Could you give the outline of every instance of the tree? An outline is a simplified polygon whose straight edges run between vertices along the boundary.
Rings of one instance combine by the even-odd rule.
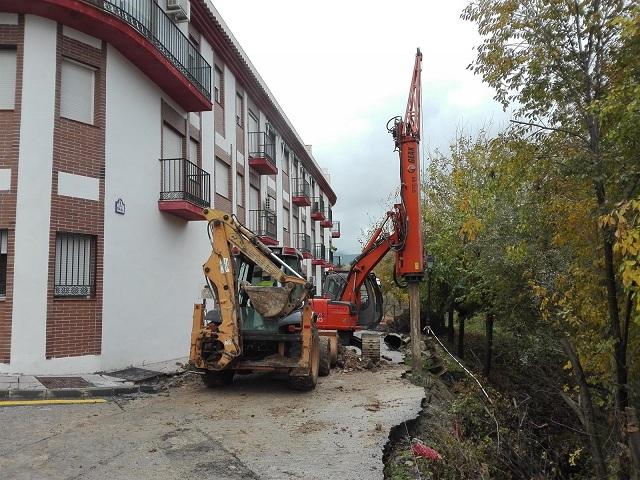
[[[633,16],[633,1],[612,1],[587,0],[545,1],[481,0],[472,2],[464,11],[463,18],[476,22],[484,40],[478,49],[477,59],[470,67],[496,90],[496,98],[506,106],[517,103],[518,123],[534,130],[535,134],[552,131],[555,146],[562,143],[565,154],[559,159],[566,174],[591,184],[594,205],[590,214],[593,220],[611,210],[612,206],[637,183],[637,178],[626,177],[634,169],[631,159],[618,156],[609,139],[611,130],[616,124],[603,122],[601,105],[611,93],[615,79],[610,75],[619,70],[624,46],[623,24]],[[616,379],[615,399],[617,411],[621,413],[628,404],[627,373],[627,354],[623,340],[620,310],[619,286],[613,249],[613,230],[602,222],[599,230],[600,244],[597,253],[602,261],[601,274],[605,285],[608,322],[607,339],[612,340]]]

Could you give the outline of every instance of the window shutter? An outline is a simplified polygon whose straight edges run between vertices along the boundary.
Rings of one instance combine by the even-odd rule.
[[[244,207],[244,177],[238,174],[237,173],[236,182],[236,201],[238,206],[243,207]]]
[[[8,233],[7,230],[0,230],[0,254],[4,255],[8,254],[7,253]]]
[[[94,92],[95,70],[90,67],[68,60],[63,60],[61,70],[60,116],[89,124],[94,124]]]
[[[16,50],[12,49],[0,49],[0,110],[13,110],[15,107],[16,69]]]
[[[258,210],[260,206],[260,191],[256,188],[252,186],[250,186],[249,206],[250,210]]]
[[[163,125],[162,154],[164,159],[170,159],[183,158],[183,138],[180,134],[170,127],[165,124]]]
[[[215,180],[216,192],[221,195],[227,198],[230,198],[229,191],[229,181],[230,169],[228,165],[222,161],[216,158],[215,167]]]
[[[190,139],[189,152],[189,161],[195,165],[199,165],[198,158],[198,150],[199,144],[195,141],[192,139]]]

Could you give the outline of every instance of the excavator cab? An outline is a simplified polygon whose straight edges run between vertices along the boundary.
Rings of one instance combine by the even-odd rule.
[[[361,287],[359,292],[360,302],[357,325],[365,329],[373,329],[381,322],[383,314],[383,298],[378,279],[374,273],[370,273]],[[328,298],[333,301],[338,301],[346,287],[345,283],[348,275],[348,271],[334,271],[327,274],[323,282],[323,290]]]
[[[302,298],[303,285],[292,286],[293,290],[290,296],[288,290],[283,290],[283,286],[257,265],[240,254],[235,260],[236,264],[238,296],[241,321],[241,327],[243,331],[256,331],[277,333],[281,331],[283,326],[287,326],[291,324],[300,323],[300,313],[295,310],[283,318],[273,319],[274,315],[262,315],[268,312],[270,308],[281,309],[282,301],[276,297],[280,294],[294,298]],[[283,247],[270,247],[271,251],[296,272],[301,273],[302,269],[302,256],[296,249]],[[260,307],[256,308],[255,301],[261,301]],[[252,290],[251,287],[259,287]]]

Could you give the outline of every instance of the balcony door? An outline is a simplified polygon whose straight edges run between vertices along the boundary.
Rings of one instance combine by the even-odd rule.
[[[166,124],[164,124],[162,134],[162,159],[174,159],[183,158],[183,136],[175,130]]]
[[[260,193],[259,189],[255,188],[254,186],[250,186],[249,197],[250,222],[249,227],[251,230],[255,232],[259,230],[259,218],[260,218],[258,210],[260,209]]]
[[[248,132],[259,132],[259,123],[257,118],[250,110],[249,112],[248,119],[249,123],[248,128]]]
[[[163,162],[163,168],[166,174],[163,177],[163,191],[168,192],[185,193],[185,181],[184,162],[180,159],[184,158],[184,154],[183,150],[184,144],[182,135],[168,125],[164,124],[162,130],[162,158],[165,160],[172,160]]]

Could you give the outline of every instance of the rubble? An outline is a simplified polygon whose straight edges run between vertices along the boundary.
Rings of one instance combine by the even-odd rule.
[[[338,352],[337,368],[341,370],[345,373],[353,371],[369,370],[374,372],[390,363],[381,358],[378,362],[375,362],[370,359],[364,359],[356,349],[345,347],[341,347]]]

